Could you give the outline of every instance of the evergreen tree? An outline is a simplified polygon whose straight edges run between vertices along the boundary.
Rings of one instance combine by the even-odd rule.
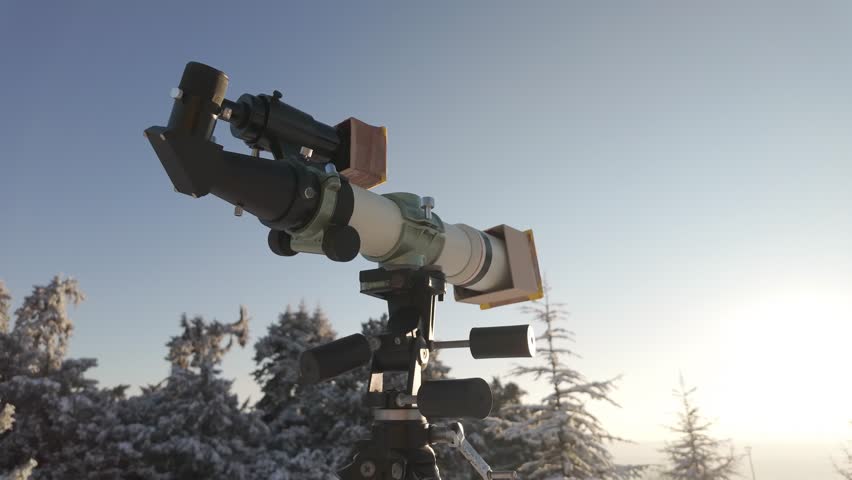
[[[687,389],[681,376],[680,388],[673,393],[681,400],[683,410],[679,415],[679,423],[670,429],[681,437],[677,440],[667,445],[663,451],[668,458],[669,465],[662,473],[664,477],[674,480],[728,480],[737,476],[737,467],[738,459],[729,443],[714,439],[707,434],[712,424],[702,419],[698,412],[698,408],[691,402],[690,395],[695,392],[695,388]],[[718,453],[724,448],[729,448],[729,453]]]
[[[67,313],[68,304],[76,305],[86,298],[74,279],[66,279],[56,276],[48,286],[35,286],[32,294],[25,299],[23,304],[16,312],[16,323],[12,333],[24,348],[34,353],[40,353],[41,361],[25,365],[33,372],[59,369],[64,358],[73,328],[73,324]]]
[[[32,458],[28,462],[16,468],[11,472],[4,474],[0,473],[0,480],[26,480],[30,477],[32,470],[36,465],[36,463]],[[0,410],[0,435],[12,429],[14,422],[14,406],[6,403],[2,410]],[[4,285],[0,282],[0,291]]]
[[[0,279],[0,334],[8,333],[10,319],[9,312],[11,305],[11,296],[3,281]]]
[[[292,478],[319,480],[332,478],[348,452],[350,436],[361,432],[356,422],[361,406],[359,385],[351,375],[344,375],[328,382],[312,385],[299,385],[299,357],[304,350],[335,340],[336,335],[328,320],[319,308],[311,314],[302,303],[296,311],[289,307],[268,330],[267,335],[257,341],[255,348],[255,361],[258,367],[253,374],[264,394],[256,407],[272,430],[272,442],[287,453],[286,470]]]
[[[0,333],[0,397],[15,406],[15,428],[0,436],[0,472],[15,469],[21,474],[33,468],[33,460],[40,466],[33,472],[33,479],[52,479],[85,478],[86,471],[81,462],[99,431],[100,418],[111,406],[111,393],[98,390],[94,381],[85,377],[86,371],[97,364],[94,359],[66,359],[65,355],[72,326],[67,310],[68,305],[77,303],[84,298],[75,280],[56,277],[46,286],[36,286],[15,314],[15,325],[11,332],[6,329]],[[1,310],[7,311],[9,300],[7,293]]]
[[[561,343],[573,338],[571,333],[558,325],[567,315],[562,304],[550,303],[549,290],[546,286],[543,300],[523,307],[523,312],[529,314],[545,328],[544,333],[537,338],[539,355],[544,361],[534,366],[518,366],[512,371],[516,375],[531,375],[537,380],[545,377],[553,390],[539,405],[520,405],[512,409],[517,412],[518,417],[500,422],[490,429],[506,440],[521,439],[533,448],[532,457],[520,466],[519,472],[528,480],[548,479],[592,479],[613,480],[639,477],[644,466],[616,465],[605,443],[623,440],[607,432],[596,417],[587,410],[586,403],[590,400],[616,404],[609,396],[615,386],[613,380],[590,382],[564,362],[564,358],[574,354]]]
[[[241,307],[239,320],[232,324],[205,321],[199,317],[189,319],[184,315],[181,320],[183,334],[174,337],[167,343],[172,370],[168,378],[159,384],[143,389],[142,394],[122,401],[118,404],[113,417],[103,423],[97,448],[86,457],[91,471],[97,473],[97,478],[131,478],[161,480],[204,479],[245,479],[266,478],[283,480],[288,478],[282,466],[287,462],[280,450],[269,449],[269,431],[258,414],[248,411],[231,391],[232,382],[219,377],[222,358],[232,347],[235,341],[243,347],[248,339],[248,317],[245,308]]]
[[[337,336],[324,314],[318,309],[311,316],[302,302],[295,312],[288,306],[285,312],[279,315],[278,321],[269,326],[267,334],[256,342],[254,360],[258,368],[253,373],[255,380],[260,384],[263,395],[256,407],[269,419],[277,417],[281,411],[297,400],[300,386],[298,382],[299,374],[299,357],[304,350],[333,340]]]

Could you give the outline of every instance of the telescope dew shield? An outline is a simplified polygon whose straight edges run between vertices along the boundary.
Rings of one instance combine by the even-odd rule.
[[[535,353],[535,335],[531,325],[515,325],[513,326],[472,328],[469,337],[469,346],[472,356],[476,359],[503,358],[534,357]]]
[[[466,417],[483,419],[489,415],[492,405],[492,393],[487,382],[479,377],[469,379],[462,379],[427,381],[421,385],[417,395],[417,406],[422,415],[428,418],[449,417]]]
[[[363,334],[354,334],[303,352],[300,357],[300,375],[299,382],[303,384],[311,384],[326,380],[366,364],[370,361],[372,354],[368,340]]]

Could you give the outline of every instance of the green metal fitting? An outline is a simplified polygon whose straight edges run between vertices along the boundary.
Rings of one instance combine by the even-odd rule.
[[[412,193],[398,192],[383,195],[399,207],[403,220],[402,232],[396,244],[388,253],[380,257],[374,257],[363,255],[367,260],[377,262],[382,266],[399,266],[404,265],[421,267],[433,263],[441,253],[446,239],[444,224],[438,215],[431,213],[431,219],[427,219],[421,207],[421,197]]]
[[[324,231],[329,225],[336,206],[338,193],[341,187],[341,180],[336,171],[330,173],[320,172],[320,206],[312,219],[301,229],[289,232],[291,236],[291,248],[296,251],[308,253],[323,254],[322,246]]]

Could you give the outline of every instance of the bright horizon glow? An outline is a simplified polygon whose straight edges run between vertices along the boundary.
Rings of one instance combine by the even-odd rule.
[[[852,338],[852,300],[848,292],[833,291],[829,288],[802,288],[768,293],[742,303],[722,316],[725,334],[720,351],[728,353],[720,368],[720,382],[726,387],[717,391],[738,393],[717,400],[716,409],[712,414],[724,418],[727,425],[737,425],[737,435],[765,439],[789,438],[808,439],[844,438],[849,434],[848,421],[852,415],[852,389],[848,369],[852,362],[852,353],[849,343]]]

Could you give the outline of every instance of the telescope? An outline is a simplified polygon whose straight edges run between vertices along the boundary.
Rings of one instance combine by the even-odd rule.
[[[372,438],[356,445],[353,461],[339,472],[341,479],[376,480],[440,479],[431,445],[447,442],[459,449],[484,479],[517,478],[515,472],[494,472],[466,441],[460,424],[433,425],[426,418],[487,417],[491,407],[491,391],[483,379],[420,381],[431,351],[447,348],[469,348],[474,358],[532,357],[535,336],[528,325],[472,329],[469,340],[439,341],[434,338],[435,300],[443,300],[447,284],[452,285],[456,301],[478,305],[484,309],[541,298],[542,286],[532,230],[522,231],[503,224],[482,230],[461,223],[447,224],[435,211],[435,198],[404,192],[380,195],[370,190],[387,180],[387,130],[350,117],[332,127],[282,101],[283,94],[243,94],[234,101],[225,98],[229,79],[222,71],[197,62],[188,63],[178,86],[172,90],[173,108],[166,126],[152,126],[144,132],[177,192],[196,198],[211,194],[233,205],[238,216],[248,211],[269,228],[267,243],[273,253],[286,257],[301,253],[322,255],[333,261],[349,262],[359,254],[379,267],[360,272],[360,291],[388,302],[388,330],[377,336],[352,335],[304,352],[300,360],[301,383],[317,383],[369,363],[371,375],[365,400],[373,412]],[[227,151],[215,142],[214,131],[219,120],[230,123],[230,133],[251,148],[251,155]],[[387,372],[407,372],[405,391],[383,390],[383,375]],[[263,158],[260,152],[269,152],[273,158]]]

